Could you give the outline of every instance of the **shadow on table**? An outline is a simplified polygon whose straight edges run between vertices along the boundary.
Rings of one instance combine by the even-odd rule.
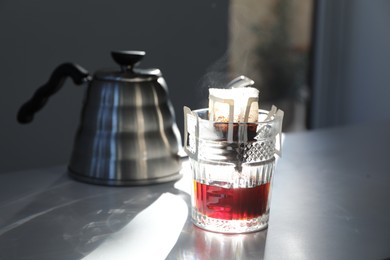
[[[126,225],[140,212],[150,205],[165,192],[179,193],[173,187],[173,183],[134,187],[110,187],[81,183],[69,178],[65,171],[59,178],[45,188],[37,191],[32,191],[10,202],[0,204],[1,219],[0,224],[0,259],[80,259],[95,249],[110,235],[116,232]]]

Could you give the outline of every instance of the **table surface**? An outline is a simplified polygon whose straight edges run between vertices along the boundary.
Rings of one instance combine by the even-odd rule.
[[[205,231],[191,225],[188,189],[190,182],[188,164],[183,165],[183,177],[179,182],[137,187],[108,187],[82,183],[69,178],[65,166],[0,174],[0,259],[131,259],[153,257],[153,259],[361,259],[384,259],[390,257],[390,159],[388,150],[390,146],[390,121],[368,125],[337,128],[285,134],[283,156],[277,163],[273,186],[269,226],[267,230],[241,235],[225,235]]]

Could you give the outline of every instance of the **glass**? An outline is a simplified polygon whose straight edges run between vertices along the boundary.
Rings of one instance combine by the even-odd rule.
[[[281,130],[283,118],[283,110],[271,111],[259,110],[259,119],[257,123],[221,123],[208,120],[208,109],[192,110],[185,108],[185,149],[188,154],[193,175],[192,204],[192,220],[195,225],[206,230],[225,233],[243,233],[256,231],[267,227],[269,217],[272,181],[275,167],[275,155],[280,154],[281,140]]]

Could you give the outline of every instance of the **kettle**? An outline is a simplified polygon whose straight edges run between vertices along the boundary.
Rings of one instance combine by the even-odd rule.
[[[63,63],[54,70],[48,82],[38,89],[30,100],[21,107],[18,113],[17,118],[20,123],[28,123],[32,121],[34,114],[44,106],[50,96],[56,93],[62,86],[67,77],[71,78],[77,86],[87,82],[88,86],[82,109],[81,120],[75,137],[73,149],[68,167],[69,175],[78,180],[90,183],[116,186],[135,185],[143,185],[173,181],[180,178],[181,160],[181,137],[175,121],[174,111],[168,96],[168,90],[167,85],[159,69],[141,69],[136,66],[145,55],[145,51],[112,51],[111,55],[115,62],[119,64],[121,70],[104,70],[98,71],[92,76],[81,66],[71,63]]]

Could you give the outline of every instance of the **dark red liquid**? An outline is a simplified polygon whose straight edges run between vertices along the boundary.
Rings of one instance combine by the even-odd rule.
[[[196,207],[199,212],[209,217],[227,220],[242,220],[255,218],[261,216],[266,212],[270,187],[270,183],[263,184],[252,188],[226,188],[215,186],[211,186],[194,181],[194,192]]]
[[[257,131],[257,123],[248,123],[246,124],[247,130],[247,134],[248,140],[254,140],[254,138],[257,134],[256,129]],[[227,137],[229,124],[226,122],[216,122],[215,124],[214,122],[214,127],[223,133],[223,139],[226,139]],[[233,140],[237,140],[239,135],[238,133],[239,125],[238,123],[233,123]]]

